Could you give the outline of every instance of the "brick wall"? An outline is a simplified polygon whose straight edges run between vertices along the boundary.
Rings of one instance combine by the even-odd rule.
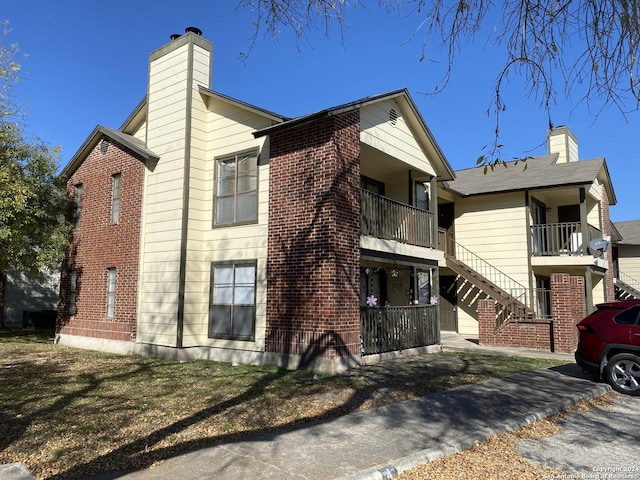
[[[551,306],[554,325],[554,343],[555,351],[563,353],[573,353],[577,345],[578,335],[576,325],[586,314],[585,282],[583,277],[573,276],[566,274],[553,274],[551,277]]]
[[[571,276],[567,274],[552,274],[551,279],[551,295],[552,321],[543,320],[535,321],[509,322],[496,329],[496,302],[491,299],[479,300],[477,310],[479,326],[479,341],[481,345],[500,347],[536,349],[570,354],[574,352],[577,345],[578,333],[575,326],[586,314],[585,284],[583,277]]]
[[[477,307],[479,327],[479,343],[486,346],[516,348],[524,348],[540,350],[551,350],[552,327],[551,322],[543,320],[538,321],[516,322],[509,322],[496,329],[496,302],[492,299],[484,299],[478,301]]]
[[[266,351],[312,357],[335,357],[359,354],[359,254],[360,228],[359,113],[355,111],[322,119],[273,134],[270,139],[270,180],[267,275],[267,318]]]
[[[75,196],[75,185],[82,184],[82,205],[79,224],[74,232],[68,256],[62,268],[61,293],[58,311],[58,333],[130,341],[135,339],[140,227],[144,171],[144,163],[124,147],[113,141],[109,141],[104,145],[99,143],[67,182],[69,194]],[[107,268],[117,268],[114,317],[106,317]],[[121,203],[118,223],[111,223],[112,174],[121,173]],[[69,315],[70,276],[73,270],[77,270],[76,310],[74,315]]]

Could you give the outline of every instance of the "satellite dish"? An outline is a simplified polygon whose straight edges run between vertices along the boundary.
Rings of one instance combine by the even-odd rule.
[[[609,247],[610,243],[607,239],[601,238],[597,238],[589,241],[589,249],[593,255],[597,256],[601,256]]]

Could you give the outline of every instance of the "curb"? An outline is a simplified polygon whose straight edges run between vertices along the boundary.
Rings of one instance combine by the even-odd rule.
[[[336,480],[389,480],[398,476],[405,471],[426,463],[461,452],[470,448],[474,445],[497,435],[517,430],[542,419],[550,417],[580,403],[607,394],[613,390],[608,384],[595,384],[590,392],[577,393],[569,398],[552,406],[518,419],[498,424],[495,428],[480,429],[455,443],[450,442],[439,447],[426,449],[400,458],[386,465],[369,469],[350,475],[342,477]]]
[[[36,480],[36,477],[32,475],[25,465],[21,463],[11,463],[9,464],[0,464],[0,478],[3,480]]]

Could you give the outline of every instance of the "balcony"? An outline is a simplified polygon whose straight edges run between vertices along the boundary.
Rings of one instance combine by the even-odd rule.
[[[431,248],[437,248],[437,232],[435,220],[435,216],[430,212],[398,202],[377,194],[361,189],[361,216],[362,234],[376,238],[396,241],[400,243],[417,246]]]
[[[532,256],[559,256],[563,255],[574,256],[581,256],[588,255],[588,244],[591,239],[601,237],[601,231],[589,224],[587,233],[582,231],[582,224],[579,222],[567,222],[563,223],[534,225],[531,227],[532,235]]]

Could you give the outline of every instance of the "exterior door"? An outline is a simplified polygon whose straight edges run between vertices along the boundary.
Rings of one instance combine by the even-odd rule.
[[[440,330],[458,332],[457,311],[457,284],[455,276],[440,276],[440,293],[438,305],[440,310]]]
[[[376,299],[376,306],[384,306],[387,300],[386,289],[386,271],[381,269],[363,268],[360,273],[361,282],[360,289],[360,307],[371,306],[367,304],[367,299],[373,295]]]
[[[534,253],[540,254],[546,252],[548,243],[547,238],[547,233],[544,226],[547,222],[546,213],[546,208],[545,204],[535,199],[532,199],[531,210],[532,221],[534,226],[533,231],[533,247]]]

